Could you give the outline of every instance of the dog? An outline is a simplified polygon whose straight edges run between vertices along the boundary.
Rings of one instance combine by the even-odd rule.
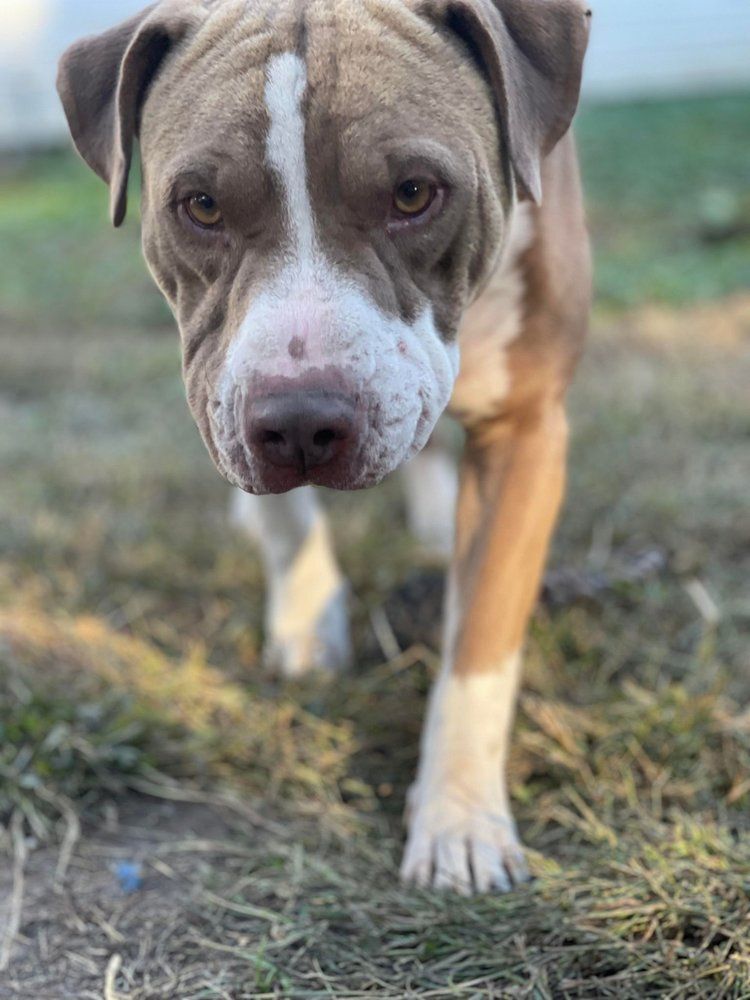
[[[591,297],[590,253],[571,123],[577,106],[591,14],[579,0],[163,0],[117,28],[74,44],[61,58],[57,84],[75,145],[87,164],[109,185],[112,222],[122,224],[135,141],[141,146],[143,254],[179,325],[188,404],[218,471],[239,490],[235,514],[260,542],[268,574],[268,643],[284,674],[298,675],[315,666],[342,666],[350,656],[345,584],[313,486],[353,491],[371,486],[405,466],[415,521],[431,541],[448,545],[456,490],[446,455],[434,441],[437,421],[446,408],[465,429],[445,612],[443,667],[429,698],[417,774],[407,806],[408,836],[400,875],[404,883],[468,893],[508,890],[529,877],[511,810],[504,771],[525,636],[564,489],[567,436],[565,395],[586,337]]]

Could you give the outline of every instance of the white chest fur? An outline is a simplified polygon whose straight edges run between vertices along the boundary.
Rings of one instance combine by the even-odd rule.
[[[533,218],[529,206],[521,205],[515,209],[505,251],[488,287],[466,313],[459,337],[461,366],[449,408],[452,415],[467,424],[490,418],[497,412],[510,390],[511,382],[507,364],[507,348],[522,332],[525,286],[519,261],[534,239]]]

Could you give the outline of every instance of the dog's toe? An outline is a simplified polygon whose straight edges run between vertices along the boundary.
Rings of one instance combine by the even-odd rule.
[[[462,895],[470,895],[473,888],[472,875],[469,863],[469,855],[465,844],[455,837],[444,836],[437,839],[435,846],[435,858],[432,885],[436,890],[457,892]]]
[[[504,855],[493,845],[475,841],[471,843],[471,863],[475,888],[478,893],[487,893],[491,891],[506,892],[510,891],[512,887],[511,877],[506,869],[506,863]]]
[[[433,872],[433,862],[430,842],[418,842],[411,841],[407,846],[402,863],[400,874],[402,882],[406,885],[410,885],[422,889],[430,888]]]
[[[529,871],[523,849],[517,837],[512,819],[501,814],[489,814],[480,810],[463,812],[447,809],[416,813],[413,820],[401,868],[401,879],[405,884],[468,895],[474,893],[507,892],[529,880]]]

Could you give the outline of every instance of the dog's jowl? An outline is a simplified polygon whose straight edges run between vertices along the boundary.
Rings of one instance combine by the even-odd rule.
[[[236,518],[261,544],[269,581],[267,629],[270,654],[285,674],[342,666],[349,657],[346,590],[313,485],[352,490],[372,486],[408,462],[412,520],[437,549],[454,542],[445,621],[444,664],[429,701],[419,771],[409,798],[404,881],[462,891],[505,890],[528,874],[510,810],[504,771],[524,638],[564,487],[566,447],[565,393],[585,336],[590,296],[589,254],[571,126],[578,99],[590,14],[578,0],[163,0],[123,25],[74,45],[62,58],[58,85],[76,146],[86,162],[110,185],[112,221],[122,223],[135,141],[141,150],[143,242],[146,259],[179,324],[188,403],[217,469],[239,492]],[[456,492],[451,469],[433,431],[447,407],[466,429],[454,529],[450,521]]]

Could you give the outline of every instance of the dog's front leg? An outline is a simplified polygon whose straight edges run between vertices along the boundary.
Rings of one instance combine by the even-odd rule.
[[[505,890],[527,878],[527,868],[510,809],[505,772],[508,740],[512,724],[524,635],[538,591],[548,545],[564,488],[567,425],[562,403],[551,402],[469,433],[462,467],[457,522],[457,540],[447,596],[444,664],[429,701],[417,778],[409,800],[409,834],[401,875],[406,882],[461,891]]]
[[[263,558],[267,583],[265,660],[271,668],[290,678],[299,677],[313,670],[334,672],[348,666],[351,654],[348,615],[348,585],[338,566],[326,517],[312,488],[306,487],[281,496],[253,496],[236,490],[232,506],[232,518],[235,524],[259,546]]]

